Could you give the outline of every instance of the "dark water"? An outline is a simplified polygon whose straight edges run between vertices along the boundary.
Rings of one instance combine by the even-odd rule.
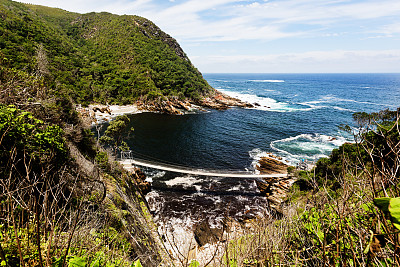
[[[213,87],[228,94],[258,105],[256,109],[243,109],[235,108],[224,111],[212,111],[176,116],[148,113],[131,115],[131,126],[135,128],[134,134],[126,140],[138,157],[151,160],[199,168],[239,170],[252,169],[258,158],[269,152],[277,154],[293,165],[301,159],[315,160],[330,153],[332,149],[352,139],[337,128],[341,124],[352,124],[352,113],[361,111],[372,112],[388,108],[394,109],[400,106],[400,74],[209,74],[204,76]],[[153,190],[147,197],[154,213],[161,218],[181,219],[190,218],[195,221],[205,216],[218,221],[223,214],[240,217],[246,214],[258,214],[267,206],[265,199],[259,196],[254,182],[230,178],[199,177],[152,171],[149,174],[153,182]]]

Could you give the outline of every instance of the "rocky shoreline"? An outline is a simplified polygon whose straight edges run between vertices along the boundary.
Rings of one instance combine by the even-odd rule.
[[[199,110],[204,110],[204,108],[212,109],[217,110],[225,110],[231,107],[253,108],[254,106],[251,104],[229,96],[218,91],[216,91],[213,95],[202,99],[197,101],[191,100],[181,100],[175,97],[170,98],[166,100],[160,99],[155,100],[151,101],[144,101],[138,100],[137,105],[139,110],[155,112],[160,112],[166,114],[178,115],[182,115],[188,112]]]
[[[264,181],[256,181],[257,186],[261,193],[266,196],[270,203],[270,207],[276,211],[276,212],[281,213],[280,205],[284,202],[291,187],[296,180],[295,178],[288,173],[288,167],[290,166],[284,163],[277,157],[271,154],[266,157],[262,157],[256,167],[260,174],[287,174],[287,176],[282,178],[263,178]]]
[[[250,108],[254,108],[254,105],[229,96],[216,90],[213,95],[196,101],[186,99],[182,100],[176,97],[172,97],[165,99],[160,98],[155,100],[138,100],[135,104],[129,105],[114,105],[92,104],[87,107],[83,107],[80,105],[76,105],[76,110],[80,115],[85,124],[90,125],[94,125],[110,121],[115,117],[119,115],[140,113],[141,112],[155,112],[173,115],[183,115],[191,112],[204,111],[207,109],[224,110],[234,107]]]

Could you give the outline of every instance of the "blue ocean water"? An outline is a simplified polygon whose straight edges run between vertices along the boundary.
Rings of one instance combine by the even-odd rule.
[[[206,74],[204,76],[211,86],[227,94],[249,102],[255,105],[253,109],[234,108],[223,111],[212,110],[179,116],[150,113],[135,114],[131,116],[131,127],[135,128],[134,134],[126,137],[126,141],[137,156],[144,159],[206,169],[220,169],[238,170],[253,169],[259,158],[269,152],[279,156],[291,164],[296,164],[300,159],[316,160],[321,157],[329,155],[331,150],[348,141],[352,141],[352,136],[340,131],[338,126],[342,124],[353,125],[352,114],[356,112],[375,112],[388,108],[394,110],[400,106],[400,74]],[[205,177],[194,176],[150,170],[145,170],[152,183],[152,190],[146,197],[157,222],[162,224],[163,220],[186,227],[206,219],[212,225],[218,226],[225,215],[238,219],[262,214],[267,210],[268,202],[265,197],[260,196],[254,181],[229,178]]]
[[[342,124],[353,125],[352,114],[356,112],[375,112],[387,108],[394,109],[400,106],[400,74],[205,74],[205,79],[215,88],[229,95],[256,105],[254,109],[235,108],[224,111],[212,111],[180,116],[146,113],[132,116],[132,125],[135,129],[135,135],[127,142],[140,156],[151,159],[189,166],[213,169],[243,170],[252,168],[256,160],[268,151],[282,157],[290,164],[296,164],[300,159],[315,160],[329,154],[332,149],[352,139],[347,134],[340,131],[338,126]]]

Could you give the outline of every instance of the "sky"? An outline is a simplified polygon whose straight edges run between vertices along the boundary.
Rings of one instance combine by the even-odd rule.
[[[21,0],[23,2],[61,8],[70,11],[82,13],[104,11],[116,14],[138,15],[151,20],[164,31],[176,39],[194,64],[202,73],[371,73],[400,72],[400,0],[244,0],[67,0]]]

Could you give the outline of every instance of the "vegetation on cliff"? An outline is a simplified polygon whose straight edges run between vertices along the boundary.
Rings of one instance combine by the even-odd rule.
[[[131,266],[134,261],[138,260],[146,266],[156,266],[163,260],[168,260],[163,254],[162,246],[148,210],[141,188],[143,177],[138,173],[129,173],[113,161],[103,149],[96,144],[89,129],[85,128],[77,114],[70,99],[60,95],[54,95],[42,77],[29,74],[25,71],[8,68],[6,64],[0,64],[0,254],[0,262],[2,266],[90,266]],[[1,63],[6,60],[0,57]]]
[[[63,94],[71,96],[74,101],[85,104],[93,102],[116,104],[126,104],[134,102],[140,98],[145,100],[162,99],[170,97],[185,99],[197,100],[212,93],[213,89],[209,86],[200,73],[192,64],[177,42],[150,21],[138,16],[120,16],[107,13],[98,13],[80,14],[47,7],[23,4],[7,0],[0,0],[0,51],[4,56],[4,62],[8,67],[17,69],[43,77],[52,93],[58,95]]]

